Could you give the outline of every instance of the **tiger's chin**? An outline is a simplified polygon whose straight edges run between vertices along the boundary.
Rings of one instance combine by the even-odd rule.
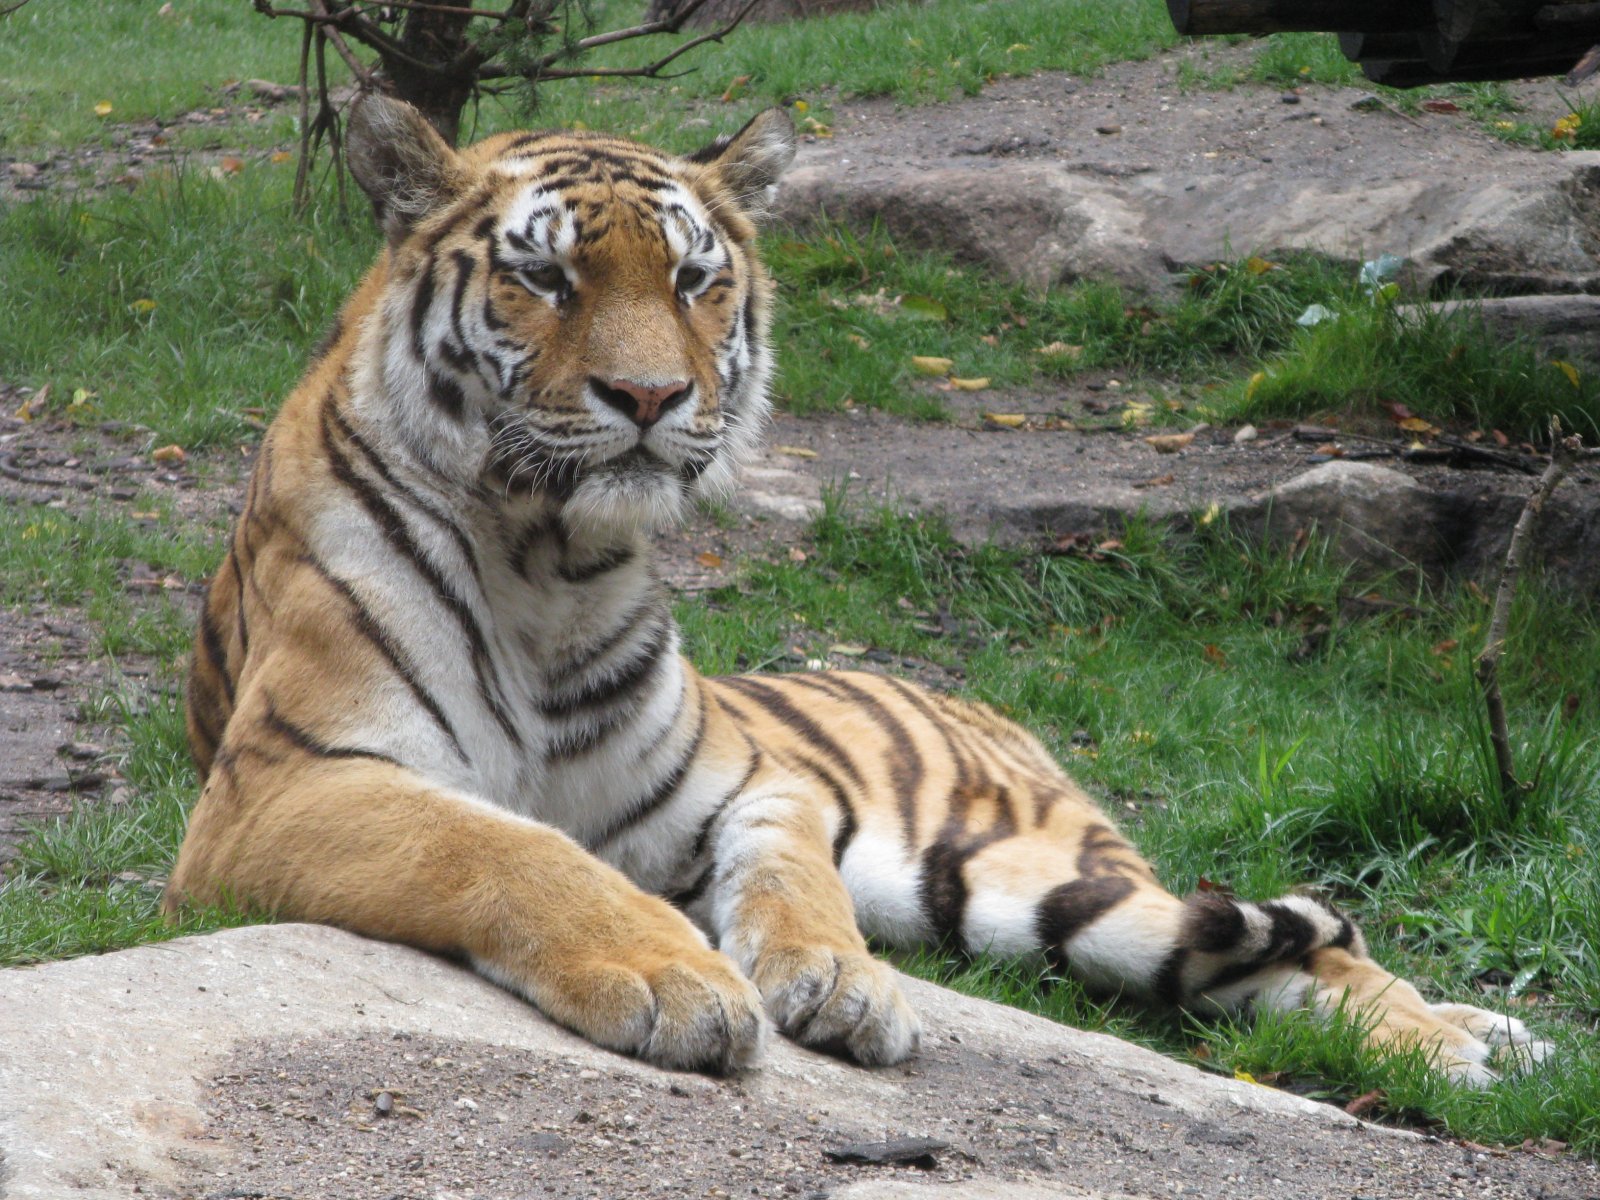
[[[686,515],[693,492],[668,465],[658,460],[649,465],[633,462],[612,467],[609,463],[585,473],[562,507],[562,520],[572,534],[581,538],[605,540],[633,533],[649,535],[681,522]]]

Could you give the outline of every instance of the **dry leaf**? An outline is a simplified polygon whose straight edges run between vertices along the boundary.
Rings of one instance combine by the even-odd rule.
[[[237,174],[242,170],[245,164],[243,159],[232,155],[226,155],[220,161],[218,165],[221,171],[226,174]]]
[[[846,339],[861,349],[866,350],[870,348],[871,344],[869,340],[862,335],[855,333],[846,333]]]
[[[999,337],[994,334],[985,334],[980,339],[983,343],[992,347],[998,347],[999,343]]]
[[[1563,360],[1552,360],[1552,364],[1560,370],[1574,388],[1581,388],[1579,372],[1571,363]]]
[[[1278,264],[1260,257],[1252,256],[1245,261],[1245,267],[1249,274],[1260,276],[1277,268]]]
[[[111,102],[107,100],[102,100],[94,105],[93,111],[100,117],[105,117],[110,115],[113,110],[113,106]]]
[[[1037,348],[1034,353],[1048,357],[1075,360],[1082,357],[1084,346],[1076,344],[1070,344],[1060,341],[1055,341]]]
[[[1458,649],[1459,643],[1456,639],[1446,639],[1437,643],[1430,648],[1430,653],[1436,656],[1440,656],[1451,653]]]
[[[146,314],[155,310],[158,304],[153,300],[148,298],[140,298],[130,303],[129,307],[131,311],[142,314]]]
[[[849,643],[833,644],[829,648],[829,653],[854,658],[864,657],[870,648],[864,645]]]
[[[281,165],[292,160],[294,156],[291,152],[285,151],[277,151],[270,155],[269,161],[273,164]]]
[[[979,391],[987,389],[990,384],[990,377],[960,378],[952,376],[948,381],[950,387],[956,390],[967,391]]]
[[[721,96],[722,102],[727,103],[731,102],[737,98],[745,86],[749,84],[751,76],[747,74],[735,77]]]
[[[1169,486],[1175,482],[1175,474],[1167,473],[1134,483],[1130,486],[1139,489]]]
[[[995,425],[1007,428],[1019,428],[1025,425],[1027,419],[1025,414],[1015,413],[995,413],[987,412],[983,414],[985,420]]]
[[[1422,101],[1420,106],[1424,111],[1443,114],[1458,113],[1462,111],[1460,107],[1451,101],[1442,99],[1431,99]]]
[[[947,375],[953,367],[953,360],[948,358],[933,356],[912,356],[911,363],[914,370],[920,374],[931,376]]]
[[[1191,432],[1186,433],[1154,435],[1144,437],[1144,441],[1159,453],[1164,454],[1171,454],[1179,452],[1191,444],[1195,435]]]
[[[1216,666],[1224,668],[1228,667],[1228,661],[1223,651],[1217,646],[1213,644],[1206,644],[1203,648],[1203,653],[1206,660]]]
[[[797,546],[791,546],[786,553],[789,561],[796,563],[805,563],[808,559],[808,554],[801,548]]]
[[[1429,435],[1435,435],[1441,432],[1438,428],[1422,418],[1410,416],[1396,422],[1397,426],[1404,431]]]
[[[154,450],[151,455],[152,459],[157,463],[165,465],[175,465],[185,463],[187,455],[182,447],[176,444],[170,444]]]
[[[1252,399],[1260,384],[1266,380],[1266,372],[1258,371],[1249,378],[1245,395],[1246,400]]]
[[[1344,1107],[1344,1111],[1349,1115],[1358,1117],[1362,1116],[1376,1106],[1386,1098],[1385,1092],[1381,1089],[1374,1089],[1353,1099]]]
[[[696,555],[696,561],[703,566],[712,569],[718,569],[724,566],[724,559],[713,551],[706,551]]]
[[[26,423],[30,422],[43,412],[49,398],[51,390],[51,384],[47,383],[42,386],[30,397],[22,403],[15,413],[16,418]]]
[[[1318,445],[1313,451],[1314,454],[1336,458],[1343,457],[1344,453],[1344,448],[1336,443],[1329,442]]]
[[[805,459],[814,459],[818,457],[817,451],[806,447],[782,444],[775,444],[772,448],[773,452],[782,455]]]

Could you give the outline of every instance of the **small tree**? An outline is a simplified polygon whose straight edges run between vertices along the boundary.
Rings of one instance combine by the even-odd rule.
[[[682,0],[671,14],[613,30],[599,31],[587,0],[301,0],[302,7],[282,7],[273,0],[252,0],[257,11],[268,17],[300,20],[302,28],[299,76],[301,104],[301,152],[295,192],[297,210],[307,205],[310,158],[325,138],[337,160],[342,153],[339,114],[329,95],[327,57],[330,48],[346,63],[361,89],[380,89],[417,107],[451,146],[458,140],[462,109],[477,96],[520,90],[531,107],[543,82],[586,76],[663,78],[672,64],[695,47],[725,38],[760,0],[737,0],[716,28],[680,44],[648,64],[624,68],[577,68],[577,61],[587,52],[606,45],[680,31],[710,0]]]

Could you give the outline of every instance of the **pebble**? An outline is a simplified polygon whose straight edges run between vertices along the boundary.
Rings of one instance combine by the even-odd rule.
[[[1301,101],[1301,97],[1297,94],[1293,92],[1283,92],[1279,98],[1281,103],[1288,105],[1298,105]]]
[[[1096,134],[1108,136],[1122,133],[1122,125],[1113,123],[1100,125],[1096,127]]]
[[[1238,444],[1244,444],[1256,440],[1259,435],[1257,428],[1253,425],[1248,424],[1239,428],[1233,435],[1233,443]]]

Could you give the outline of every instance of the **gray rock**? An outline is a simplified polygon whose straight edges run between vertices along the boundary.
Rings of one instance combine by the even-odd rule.
[[[1148,292],[1166,284],[1167,266],[1141,226],[1142,214],[1106,181],[1074,175],[1055,165],[909,166],[882,164],[867,173],[840,172],[826,154],[808,150],[806,159],[786,176],[778,200],[778,216],[799,227],[823,216],[864,230],[877,224],[902,244],[943,251],[962,263],[991,268],[1036,287],[1069,282],[1082,278],[1109,278]]]
[[[1505,339],[1524,338],[1535,342],[1544,353],[1552,357],[1600,362],[1600,295],[1528,295],[1485,299],[1480,301],[1447,301],[1427,307],[1447,315],[1464,310],[1478,315],[1490,333]],[[1399,311],[1408,315],[1419,311],[1420,306],[1404,306]]]

